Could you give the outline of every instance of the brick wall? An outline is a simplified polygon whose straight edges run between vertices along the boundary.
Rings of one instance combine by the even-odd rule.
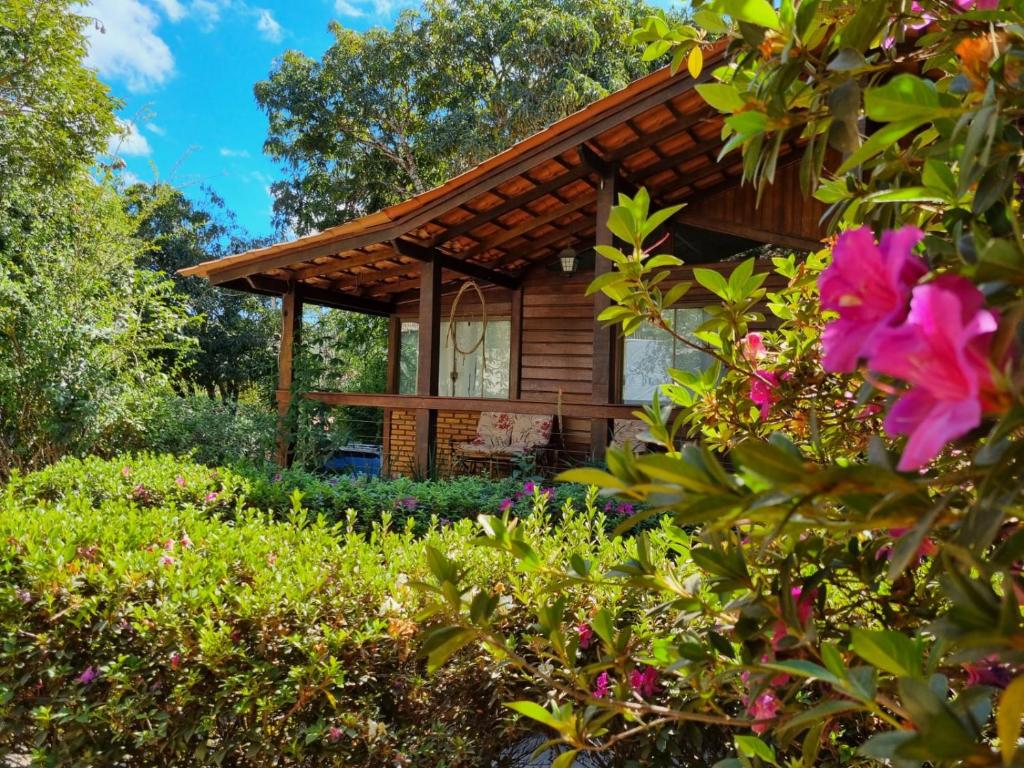
[[[392,410],[390,416],[390,437],[386,468],[392,476],[412,474],[415,454],[416,416],[415,411]],[[479,415],[473,412],[462,412],[440,411],[437,418],[437,469],[440,474],[445,474],[451,469],[451,458],[450,443],[455,442],[468,442],[475,436]]]

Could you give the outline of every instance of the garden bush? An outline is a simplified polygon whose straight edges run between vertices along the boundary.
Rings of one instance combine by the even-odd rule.
[[[298,468],[283,470],[275,466],[250,462],[212,468],[196,461],[179,459],[167,454],[139,453],[108,460],[99,457],[67,458],[33,473],[13,475],[6,491],[27,501],[64,499],[84,495],[95,503],[113,500],[130,500],[142,506],[160,506],[167,502],[186,503],[225,512],[241,504],[283,517],[291,512],[298,491],[303,508],[332,522],[348,521],[351,509],[356,529],[367,530],[385,517],[401,529],[411,522],[415,531],[422,534],[435,519],[440,526],[463,519],[475,519],[479,514],[506,511],[526,516],[532,509],[535,490],[549,496],[547,507],[555,518],[567,500],[583,501],[587,486],[565,483],[547,487],[538,480],[496,479],[469,476],[444,480],[416,481],[405,477],[390,480],[342,475],[320,476]],[[639,509],[627,503],[603,501],[601,507],[609,530]]]
[[[421,537],[386,520],[358,533],[352,520],[334,523],[303,510],[295,497],[290,513],[273,515],[246,507],[247,480],[235,472],[157,457],[135,456],[110,461],[68,460],[34,474],[13,477],[0,498],[0,753],[30,754],[39,765],[206,765],[487,766],[526,731],[501,703],[532,691],[513,668],[478,651],[465,650],[440,672],[428,675],[421,649],[432,663],[445,648],[420,648],[416,617],[434,597],[413,587],[454,556],[464,565],[462,575],[480,595],[493,596],[496,621],[511,637],[529,632],[532,618],[515,606],[540,598],[541,584],[511,569],[512,556],[478,545],[471,521],[431,526]],[[548,498],[537,492],[532,516],[522,524],[540,541],[535,556],[549,564],[572,558],[605,566],[636,556],[631,542],[604,534],[603,512],[584,500],[561,511],[561,526],[550,526]],[[561,596],[563,610],[585,616],[584,593],[569,586]],[[612,585],[596,594],[614,600]]]

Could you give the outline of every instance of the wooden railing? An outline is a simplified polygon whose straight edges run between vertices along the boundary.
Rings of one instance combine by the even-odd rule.
[[[641,408],[636,405],[612,404],[563,403],[535,400],[463,397],[428,396],[397,394],[346,393],[330,392],[307,392],[302,397],[331,405],[348,406],[377,407],[400,410],[424,410],[478,412],[495,412],[542,415],[559,415],[565,417],[601,419],[622,419],[635,418],[634,413]]]

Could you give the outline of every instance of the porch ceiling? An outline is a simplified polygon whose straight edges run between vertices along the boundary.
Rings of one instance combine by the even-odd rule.
[[[705,80],[722,55],[721,45],[708,51],[705,71],[698,80],[662,69],[556,123],[441,186],[379,212],[309,236],[186,268],[180,274],[202,276],[217,285],[272,294],[295,283],[311,302],[381,313],[401,301],[416,300],[421,263],[434,257],[441,260],[444,291],[468,278],[510,287],[516,285],[527,269],[550,260],[566,247],[583,248],[593,245],[598,181],[612,167],[626,190],[645,185],[659,205],[678,203],[700,194],[710,194],[736,183],[742,162],[736,153],[720,161],[722,119],[692,90],[695,83]]]

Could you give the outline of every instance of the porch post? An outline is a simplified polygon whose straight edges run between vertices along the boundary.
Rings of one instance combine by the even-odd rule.
[[[617,368],[616,361],[615,328],[604,328],[597,320],[597,315],[611,304],[611,300],[600,290],[594,296],[594,318],[592,372],[592,403],[603,405],[614,401],[616,389],[613,373]],[[595,245],[613,245],[613,236],[607,224],[611,208],[614,204],[617,167],[604,168],[596,200],[596,220]],[[610,436],[612,421],[607,419],[592,419],[591,424],[591,453],[595,459],[603,459]],[[612,262],[597,254],[595,264],[595,278],[610,271],[613,266]]]
[[[291,402],[294,377],[294,358],[296,346],[300,341],[303,309],[302,300],[298,294],[296,286],[293,282],[282,296],[281,313],[281,334],[279,346],[277,400],[278,416],[276,461],[282,467],[290,466],[293,456],[294,441],[288,424],[288,413]]]
[[[399,394],[400,382],[401,334],[401,317],[396,314],[390,314],[389,321],[387,343],[387,355],[386,390],[388,394]],[[391,423],[392,409],[386,407],[383,412],[382,439],[382,468],[385,475],[390,477],[392,464],[391,455]]]
[[[419,304],[419,337],[417,387],[417,394],[421,396],[436,396],[438,392],[440,337],[441,265],[437,258],[422,262]],[[416,412],[416,437],[414,465],[419,472],[428,475],[431,468],[431,453],[436,441],[436,409],[421,409]]]
[[[521,287],[517,287],[511,293],[510,342],[509,399],[519,399],[521,395],[522,338],[523,302],[523,291]]]

